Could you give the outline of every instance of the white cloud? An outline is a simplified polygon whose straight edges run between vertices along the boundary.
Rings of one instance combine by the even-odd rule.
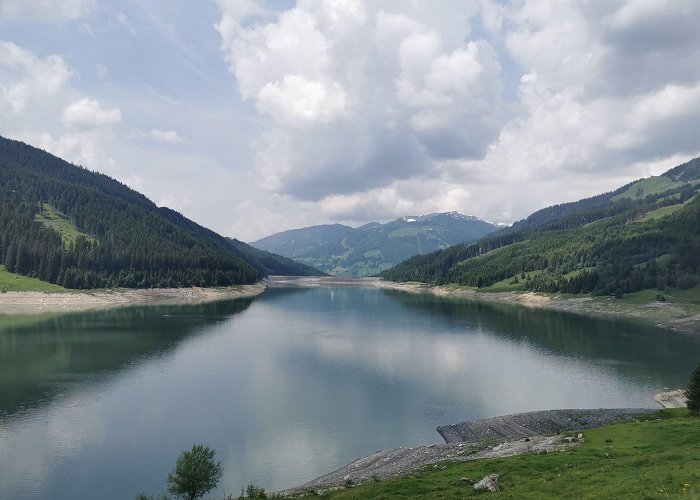
[[[381,11],[370,2],[303,0],[289,10],[246,24],[238,2],[231,11],[223,4],[223,17],[217,27],[222,37],[222,47],[243,99],[253,100],[258,111],[269,119],[268,130],[253,143],[257,159],[255,167],[262,185],[277,192],[312,200],[336,193],[346,194],[370,189],[429,170],[432,161],[447,158],[480,158],[497,135],[501,110],[499,68],[495,50],[484,40],[464,42],[461,38],[442,33],[406,14]],[[458,28],[464,36],[471,29],[467,23]]]
[[[42,21],[54,21],[74,19],[81,17],[90,11],[94,4],[94,0],[0,0],[0,18],[37,20]]]
[[[267,82],[257,95],[256,107],[261,113],[269,115],[277,122],[293,127],[306,121],[312,122],[329,123],[342,114],[346,104],[346,94],[337,82],[310,81],[299,75],[285,75],[282,82]]]
[[[79,165],[113,175],[113,170],[116,164],[114,159],[106,153],[106,144],[110,139],[97,131],[88,131],[79,133],[63,135],[55,139],[50,133],[43,133],[37,136],[29,136],[26,140],[40,148],[74,164]]]
[[[158,142],[169,144],[180,144],[184,142],[183,138],[175,131],[169,130],[152,129],[149,133],[149,137],[154,140]]]
[[[67,127],[84,128],[92,128],[120,122],[122,118],[121,111],[115,108],[108,109],[104,109],[98,100],[86,98],[83,98],[71,103],[63,109],[61,120]]]
[[[62,58],[56,55],[50,55],[43,58],[39,58],[31,52],[20,47],[10,42],[0,41],[0,102],[12,112],[17,113],[21,112],[30,101],[57,93],[71,77],[71,72]]]

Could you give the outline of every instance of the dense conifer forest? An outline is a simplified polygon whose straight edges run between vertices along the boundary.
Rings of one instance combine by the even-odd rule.
[[[222,286],[255,282],[268,274],[322,274],[316,270],[282,257],[258,250],[235,240],[229,240],[189,220],[173,210],[158,207],[144,196],[107,176],[72,165],[50,154],[20,142],[0,137],[0,261],[8,271],[37,278],[69,288]]]
[[[539,211],[505,229],[469,245],[461,244],[430,254],[413,257],[380,275],[386,279],[397,281],[418,281],[439,284],[452,283],[483,288],[505,280],[526,290],[545,292],[612,294],[619,296],[644,289],[693,288],[700,280],[700,159],[695,159],[658,176],[631,183],[615,191],[577,202],[554,206]]]

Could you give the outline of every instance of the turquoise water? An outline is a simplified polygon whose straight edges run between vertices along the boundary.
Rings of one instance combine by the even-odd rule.
[[[537,409],[579,407],[653,406],[652,395],[666,387],[681,387],[700,357],[700,338],[621,320],[604,320],[557,312],[481,304],[371,288],[271,288],[257,298],[194,306],[144,307],[42,317],[0,317],[0,499],[134,498],[140,490],[155,494],[166,491],[166,478],[180,452],[200,442],[215,449],[226,473],[212,498],[239,491],[252,481],[272,490],[299,484],[381,448],[441,442],[435,426],[472,419]]]

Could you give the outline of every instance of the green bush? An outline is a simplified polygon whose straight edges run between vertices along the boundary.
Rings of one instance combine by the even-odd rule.
[[[268,499],[264,488],[259,486],[252,482],[247,485],[245,492],[245,497],[241,498],[253,499],[257,499],[261,500]]]

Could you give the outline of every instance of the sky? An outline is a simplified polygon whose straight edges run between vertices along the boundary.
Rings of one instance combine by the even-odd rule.
[[[0,135],[21,140],[77,164],[109,175],[218,233],[248,242],[290,228],[338,222],[354,225],[440,211],[458,211],[494,222],[514,222],[541,208],[605,192],[638,178],[657,174],[700,154],[700,2],[696,0],[515,0],[197,0],[0,0]]]

